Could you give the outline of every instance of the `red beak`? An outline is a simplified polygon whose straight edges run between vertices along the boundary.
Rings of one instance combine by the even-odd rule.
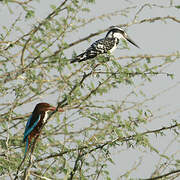
[[[53,111],[57,110],[56,109],[56,107],[50,106],[48,109],[48,110]],[[64,112],[65,111],[61,108],[60,108],[56,111],[60,112]]]

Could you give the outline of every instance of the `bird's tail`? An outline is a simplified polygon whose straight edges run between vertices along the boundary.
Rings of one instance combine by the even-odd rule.
[[[25,157],[28,150],[29,144],[29,140],[27,136],[26,141],[26,143],[24,156]]]
[[[73,59],[70,60],[70,63],[80,62],[84,61],[88,59],[87,56],[86,52],[83,53],[77,56]]]

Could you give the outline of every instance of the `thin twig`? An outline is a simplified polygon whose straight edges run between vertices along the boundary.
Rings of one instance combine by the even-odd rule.
[[[179,177],[180,175],[180,169],[176,170],[174,170],[168,173],[158,176],[150,178],[144,179],[141,180],[155,180],[163,178],[169,176],[173,174],[176,174],[177,173]]]
[[[40,23],[39,24],[39,25],[32,30],[29,34],[30,36],[26,41],[24,45],[22,51],[21,56],[20,60],[21,58],[21,64],[23,68],[24,66],[24,53],[26,48],[28,44],[31,40],[34,34],[39,30],[42,25],[51,19],[55,16],[59,14],[58,13],[62,10],[61,7],[65,5],[64,4],[68,1],[66,0],[65,0],[51,13]]]
[[[98,144],[100,143],[96,143],[88,145],[82,146],[77,148],[73,148],[68,150],[66,150],[62,152],[54,154],[52,154],[48,156],[35,160],[35,162],[39,162],[42,161],[56,157],[60,157],[65,154],[79,150],[87,149],[91,147],[93,147],[92,149],[88,151],[83,153],[83,155],[88,154],[94,151],[110,144],[113,144],[119,141],[122,142],[132,140],[138,135],[136,134],[128,136],[124,137],[126,136],[122,137],[119,137],[113,140],[104,142],[105,143]],[[138,136],[142,136],[150,134],[159,133],[163,131],[164,131],[176,128],[180,126],[180,124],[176,124],[178,123],[175,124],[170,126],[166,126],[158,129],[153,130],[149,130],[142,133],[139,133]]]

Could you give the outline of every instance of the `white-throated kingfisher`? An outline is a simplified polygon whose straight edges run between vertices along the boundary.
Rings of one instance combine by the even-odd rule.
[[[40,134],[41,129],[43,125],[46,121],[48,117],[48,111],[55,111],[56,109],[57,108],[50,105],[47,103],[38,103],[32,113],[28,119],[27,123],[26,124],[24,135],[23,142],[27,143],[26,144],[25,150],[25,154],[24,154],[25,156],[28,150],[29,146],[31,143],[32,138],[37,138]],[[63,112],[63,110],[64,109],[60,108],[56,111]]]

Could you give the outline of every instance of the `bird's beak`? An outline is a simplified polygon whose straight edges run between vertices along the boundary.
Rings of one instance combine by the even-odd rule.
[[[132,44],[138,48],[141,48],[129,37],[126,33],[126,36],[124,38]]]
[[[50,106],[48,110],[53,111],[57,110],[56,109],[56,107],[51,106],[51,108]],[[56,111],[60,112],[64,112],[65,111],[61,108],[60,108]]]

